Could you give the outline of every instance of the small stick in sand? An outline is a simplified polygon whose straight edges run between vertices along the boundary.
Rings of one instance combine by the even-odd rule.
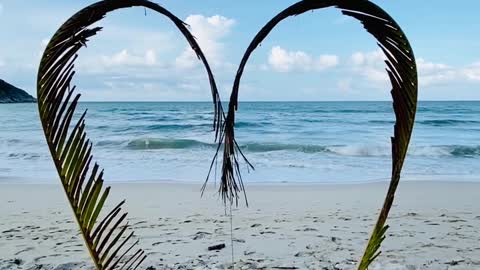
[[[212,246],[209,246],[208,249],[210,251],[216,250],[220,250],[226,247],[227,246],[223,243],[221,244],[216,245]]]

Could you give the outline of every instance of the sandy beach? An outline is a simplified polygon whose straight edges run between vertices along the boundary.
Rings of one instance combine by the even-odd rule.
[[[233,222],[235,269],[355,269],[357,261],[360,257],[383,199],[386,183],[352,185],[266,184],[248,185],[249,209],[242,205],[233,211]],[[403,182],[399,188],[397,199],[389,220],[390,228],[382,249],[382,254],[371,269],[480,269],[480,184],[444,182]],[[113,184],[113,193],[110,204],[126,197],[130,220],[141,242],[141,246],[150,254],[143,266],[149,269],[225,269],[231,266],[231,247],[229,219],[212,185],[204,197],[200,198],[200,184],[148,183]],[[82,242],[59,184],[0,184],[0,269],[93,269]],[[208,251],[209,246],[224,243],[227,247],[219,251]]]

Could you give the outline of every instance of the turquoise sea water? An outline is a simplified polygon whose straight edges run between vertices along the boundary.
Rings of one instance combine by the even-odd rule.
[[[240,104],[237,120],[236,138],[256,170],[244,174],[245,182],[305,182],[332,183],[387,181],[390,174],[390,137],[393,132],[394,116],[390,102],[249,102]],[[80,108],[89,110],[87,116],[87,133],[94,143],[94,157],[105,170],[106,180],[111,181],[153,181],[162,180],[185,181],[203,181],[215,151],[214,136],[212,129],[213,108],[210,103],[160,103],[81,103]],[[403,175],[404,180],[425,180],[480,181],[480,102],[420,102],[411,146]],[[0,104],[0,181],[22,181],[47,182],[56,180],[56,174],[40,126],[36,104]]]

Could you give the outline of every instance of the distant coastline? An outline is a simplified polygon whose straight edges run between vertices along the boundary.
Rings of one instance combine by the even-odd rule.
[[[36,102],[36,99],[30,95],[25,91],[14,86],[0,79],[0,103],[32,103]]]

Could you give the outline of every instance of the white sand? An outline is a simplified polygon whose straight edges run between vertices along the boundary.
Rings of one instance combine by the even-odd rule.
[[[242,207],[233,211],[236,269],[281,269],[276,267],[296,267],[300,269],[355,269],[376,219],[378,208],[382,205],[387,183],[351,185],[248,185],[249,208]],[[392,210],[389,221],[391,228],[382,248],[383,253],[371,269],[480,269],[480,184],[469,183],[403,182],[397,195],[396,205]],[[141,240],[141,245],[150,254],[143,267],[154,266],[150,269],[223,269],[231,265],[230,224],[222,205],[213,189],[209,190],[204,198],[200,198],[200,184],[114,184],[110,200],[112,204],[126,197],[130,220]],[[59,184],[0,184],[0,269],[91,269],[91,264]],[[207,250],[208,246],[225,243],[228,247],[218,252]]]

